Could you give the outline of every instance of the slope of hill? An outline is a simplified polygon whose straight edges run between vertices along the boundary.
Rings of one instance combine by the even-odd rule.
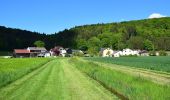
[[[51,36],[53,36],[60,35],[61,39],[68,35],[74,33],[72,36],[73,36],[74,44],[71,46],[83,49],[89,48],[89,52],[90,51],[94,53],[101,47],[111,47],[114,49],[121,49],[127,47],[134,49],[146,49],[150,50],[154,49],[159,50],[170,50],[170,18],[166,17],[168,18],[153,19],[149,19],[134,21],[123,22],[119,23],[99,24],[81,26],[73,28],[69,30],[66,30],[57,34]],[[71,40],[67,40],[62,43],[62,44],[67,46],[67,41],[69,42]]]
[[[0,50],[11,50],[14,48],[24,48],[28,46],[33,46],[33,42],[37,40],[41,40],[45,42],[47,48],[50,48],[56,45],[61,45],[65,47],[78,48],[82,49],[83,50],[87,50],[91,53],[97,53],[100,47],[111,47],[114,49],[121,49],[127,47],[134,49],[141,49],[154,50],[152,49],[161,50],[170,50],[170,17],[165,17],[167,18],[151,19],[147,19],[134,21],[122,22],[118,23],[98,24],[79,26],[53,34],[50,35],[40,34],[36,32],[24,31],[26,30],[13,29],[4,27],[0,27]]]

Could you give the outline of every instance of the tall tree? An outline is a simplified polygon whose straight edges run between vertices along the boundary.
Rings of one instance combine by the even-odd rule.
[[[155,49],[154,47],[154,43],[153,45],[152,41],[148,40],[145,40],[144,43],[144,48],[149,51],[151,51]]]
[[[45,43],[43,41],[39,40],[37,41],[35,41],[34,44],[36,47],[44,47],[45,45]]]

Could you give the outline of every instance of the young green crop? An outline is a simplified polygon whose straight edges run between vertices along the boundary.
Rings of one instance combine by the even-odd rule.
[[[116,92],[120,98],[127,98],[135,100],[144,100],[142,99],[149,100],[164,100],[170,98],[170,94],[169,96],[170,90],[170,86],[168,85],[159,85],[150,81],[148,81],[143,78],[139,76],[132,76],[127,74],[121,73],[121,72],[106,68],[103,67],[93,63],[94,62],[81,61],[78,59],[75,58],[70,60],[70,63],[74,64],[79,70],[85,73],[92,78],[96,80],[100,83],[104,85],[103,86],[111,90],[112,91],[116,91]]]
[[[112,58],[104,58],[100,57],[94,58],[85,58],[86,60],[95,61],[101,62],[114,64],[123,65],[131,67],[143,68],[153,70],[168,72],[170,72],[170,56],[160,56],[156,57],[128,57]]]
[[[25,58],[19,59],[21,58],[17,58],[13,59],[0,59],[0,87],[1,87],[11,82],[16,80],[24,75],[25,75],[30,72],[37,68],[42,66],[42,65],[46,63],[51,59],[37,58]]]

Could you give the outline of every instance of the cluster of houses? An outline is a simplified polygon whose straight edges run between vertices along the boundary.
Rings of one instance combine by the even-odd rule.
[[[144,50],[132,50],[128,48],[126,49],[121,50],[123,51],[115,51],[109,48],[101,48],[100,53],[102,56],[103,57],[113,57],[128,56],[149,56],[149,55],[148,51]]]
[[[69,48],[65,48],[64,50],[64,48],[60,46],[57,46],[53,48],[49,51],[47,51],[47,49],[43,47],[29,47],[25,49],[14,49],[14,54],[13,52],[14,57],[22,58],[23,57],[46,57],[57,56],[61,56],[65,57],[67,54],[67,56],[71,56],[71,55],[73,52],[73,50]]]
[[[56,46],[49,51],[45,50],[47,49],[43,47],[29,47],[25,49],[14,49],[14,54],[13,52],[14,57],[20,58],[25,57],[48,57],[55,56],[53,57],[58,56],[67,57],[71,57],[73,53],[78,52],[84,54],[81,50],[73,50],[69,48],[64,48],[60,46]],[[114,57],[129,56],[149,56],[149,55],[148,51],[144,50],[132,50],[128,48],[126,49],[121,50],[123,51],[115,51],[109,48],[101,48],[100,53],[101,56],[104,57]]]

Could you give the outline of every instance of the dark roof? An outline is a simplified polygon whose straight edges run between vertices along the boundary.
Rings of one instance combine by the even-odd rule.
[[[28,49],[33,50],[45,50],[45,51],[47,50],[43,47],[28,47]]]
[[[20,53],[24,54],[22,53],[30,53],[28,50],[24,49],[14,49],[14,52],[18,54]]]

